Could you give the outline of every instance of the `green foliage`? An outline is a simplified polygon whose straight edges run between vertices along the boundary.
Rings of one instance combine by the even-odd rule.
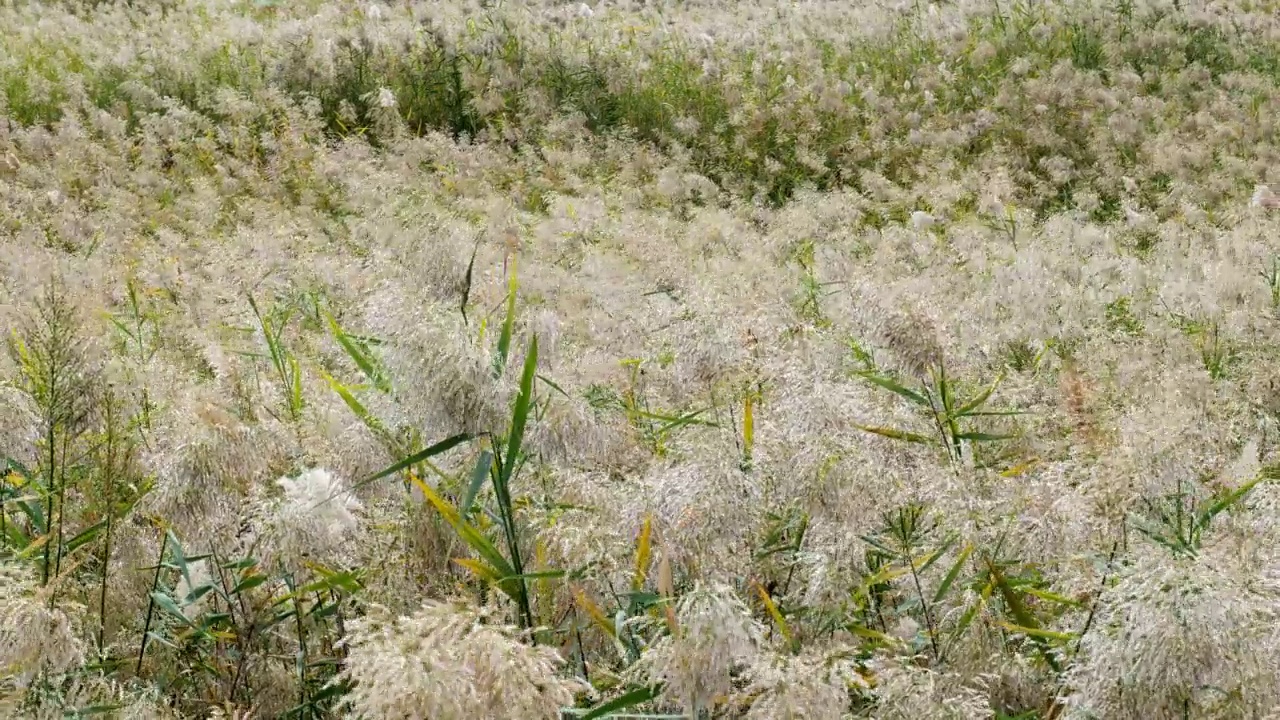
[[[237,559],[195,554],[163,518],[141,517],[138,502],[151,488],[138,457],[187,463],[181,431],[152,438],[146,372],[197,365],[192,388],[218,394],[234,383],[172,332],[187,280],[157,291],[133,275],[133,262],[181,249],[199,256],[262,213],[253,194],[263,191],[321,246],[396,276],[368,222],[345,226],[344,187],[392,168],[414,178],[383,219],[434,232],[458,222],[491,223],[476,191],[509,195],[518,213],[551,213],[567,195],[600,195],[610,222],[650,229],[732,219],[788,252],[676,237],[672,259],[714,269],[766,257],[781,264],[784,326],[702,401],[654,379],[686,364],[678,329],[621,342],[643,355],[623,360],[623,380],[579,389],[538,374],[539,338],[533,335],[522,358],[517,268],[504,264],[504,298],[472,324],[478,288],[495,275],[477,240],[459,287],[409,266],[490,351],[484,382],[519,385],[509,413],[494,426],[435,440],[419,419],[377,409],[403,399],[376,338],[359,335],[312,291],[250,306],[265,346],[247,354],[271,380],[271,415],[288,423],[294,442],[265,468],[201,468],[237,477],[189,491],[227,492],[226,503],[254,501],[266,471],[333,451],[306,443],[318,431],[303,395],[303,368],[314,369],[389,455],[388,466],[355,484],[403,479],[404,497],[372,493],[370,529],[392,531],[385,558],[436,563],[408,586],[430,596],[459,589],[440,557],[466,570],[462,585],[510,612],[532,642],[556,646],[605,699],[565,716],[661,718],[624,711],[663,705],[662,686],[637,685],[637,663],[676,626],[672,607],[701,571],[700,507],[646,515],[630,559],[566,519],[606,509],[614,520],[635,509],[577,506],[598,491],[572,482],[634,483],[633,457],[604,459],[586,468],[541,457],[528,437],[560,396],[580,393],[598,414],[614,413],[663,466],[692,451],[738,463],[745,486],[742,531],[728,550],[756,620],[772,628],[766,649],[789,663],[830,642],[861,663],[906,653],[941,680],[969,671],[975,648],[1044,674],[1049,708],[993,708],[997,718],[1055,717],[1101,598],[1135,531],[1180,559],[1198,555],[1216,517],[1237,510],[1276,467],[1234,488],[1191,487],[1141,502],[1126,526],[1067,550],[1021,551],[1023,527],[1046,521],[1041,494],[1059,475],[1034,476],[1030,461],[998,474],[1022,428],[994,398],[1008,372],[1036,408],[1051,400],[1054,362],[1106,349],[1082,336],[969,344],[964,382],[948,364],[897,374],[880,369],[866,345],[836,333],[817,248],[836,251],[873,279],[916,208],[950,219],[885,274],[901,290],[905,266],[950,265],[968,281],[1001,282],[1010,267],[1063,250],[1062,239],[1028,221],[1087,207],[1092,222],[1115,223],[1132,207],[1166,223],[1180,197],[1203,204],[1212,227],[1234,222],[1253,141],[1266,126],[1280,69],[1274,38],[1124,1],[1090,9],[1004,0],[940,34],[921,9],[895,14],[873,37],[828,37],[799,52],[767,45],[794,30],[757,44],[694,39],[679,28],[550,24],[486,7],[456,24],[421,25],[385,43],[373,18],[345,12],[293,27],[310,5],[184,10],[202,33],[211,13],[256,18],[267,39],[197,42],[198,63],[105,60],[54,33],[15,32],[0,38],[0,114],[14,140],[0,149],[0,182],[14,186],[0,232],[78,261],[97,252],[106,208],[94,178],[127,166],[141,213],[123,225],[123,290],[103,317],[118,395],[99,382],[72,303],[52,287],[29,319],[7,333],[13,372],[0,389],[35,414],[32,424],[1,439],[0,559],[32,571],[51,610],[72,599],[97,621],[98,657],[80,671],[159,691],[173,711],[193,717],[254,707],[285,667],[294,697],[276,715],[308,719],[341,716],[344,617],[365,587],[365,571],[264,567],[252,545]],[[807,362],[801,381],[833,382],[819,355],[834,344],[855,378],[905,401],[908,421],[860,430],[937,452],[956,473],[942,489],[911,452],[895,499],[961,489],[969,511],[867,496],[878,518],[853,557],[832,547],[832,495],[864,492],[865,469],[840,477],[830,469],[862,456],[815,437],[755,439],[765,388]],[[1245,358],[1240,316],[1172,316],[1213,381],[1235,379]],[[626,234],[576,227],[549,243],[541,225],[530,237],[534,272],[544,245],[574,244],[566,270],[591,277]],[[1123,351],[1153,352],[1144,290],[1107,302],[1101,327]],[[128,598],[120,541],[155,531],[149,591]],[[1174,250],[1164,225],[1113,232],[1135,268]],[[807,189],[852,191],[792,228],[770,208]],[[1147,400],[1109,386],[1097,420],[1140,423]],[[152,16],[170,32],[173,9],[114,8],[145,41]],[[93,138],[85,171],[60,150],[40,167],[48,136],[71,142]],[[809,389],[777,382],[779,416],[811,413]],[[1077,459],[1058,423],[1036,446],[1057,467]],[[1242,113],[1198,150],[1185,142],[1233,106]],[[1260,270],[1273,314],[1280,314],[1280,257]],[[667,194],[657,169],[718,186]],[[1087,370],[1115,379],[1143,375],[1091,354]],[[1209,158],[1201,168],[1152,161],[1167,141],[1172,152]],[[715,299],[746,300],[772,324],[777,309],[747,290]],[[86,703],[66,716],[107,715],[124,706]],[[825,457],[815,483],[785,475]],[[240,412],[245,438],[275,429]],[[332,41],[332,67],[312,68],[320,42]],[[72,218],[95,226],[92,244],[78,244]],[[727,407],[732,438],[689,430],[718,426]],[[375,599],[406,602],[395,576]],[[990,179],[1001,205],[978,204]],[[1094,542],[1120,548],[1101,566]],[[622,491],[618,502],[670,503]],[[1072,471],[1060,491],[1086,494]],[[526,290],[548,288],[548,278],[524,276]],[[315,358],[317,337],[341,354]],[[58,184],[45,203],[35,183]],[[1069,597],[1084,579],[1099,590]],[[452,239],[440,251],[452,274]],[[663,280],[652,294],[679,295]],[[618,320],[607,302],[591,311]]]
[[[1105,313],[1106,323],[1108,330],[1126,335],[1137,336],[1143,333],[1144,328],[1141,322],[1135,317],[1131,308],[1132,299],[1128,296],[1121,296],[1106,305]]]
[[[392,456],[404,458],[417,457],[411,465],[422,465],[416,469],[420,472],[427,467],[435,471],[428,458],[436,453],[424,447],[421,433],[411,425],[392,428],[369,410],[359,397],[372,390],[386,397],[392,397],[392,381],[374,349],[382,342],[375,338],[355,335],[345,331],[329,311],[322,311],[329,332],[363,376],[363,383],[346,384],[323,369],[318,372],[329,386]]]
[[[36,448],[39,465],[32,473],[22,472],[24,492],[18,504],[28,521],[25,538],[16,540],[27,551],[39,551],[41,584],[46,585],[58,578],[63,558],[69,551],[65,538],[68,510],[68,487],[79,483],[88,473],[82,446],[92,428],[93,398],[100,382],[95,370],[87,365],[84,355],[85,339],[80,321],[62,280],[57,278],[49,282],[21,329],[11,330],[8,348],[19,373],[18,389],[29,399],[38,419],[40,437]],[[42,512],[34,512],[37,504],[43,504]],[[10,471],[18,468],[10,461]]]
[[[412,467],[468,441],[472,437],[465,435],[454,436],[405,458],[360,482],[361,485],[407,470],[412,481],[441,516],[481,559],[477,560],[458,560],[479,578],[495,585],[518,604],[524,628],[535,627],[521,547],[521,540],[511,490],[524,459],[522,448],[525,431],[534,403],[534,388],[538,352],[536,336],[531,342],[524,363],[519,392],[513,408],[510,424],[505,435],[492,434],[493,446],[482,451],[474,470],[470,473],[463,501],[456,507],[411,471]],[[493,487],[500,527],[506,550],[505,554],[469,519],[486,474]],[[498,447],[505,438],[505,451]],[[550,577],[546,572],[539,577]]]
[[[1015,372],[1022,373],[1039,369],[1046,355],[1051,350],[1050,343],[1045,343],[1043,348],[1037,349],[1034,343],[1026,340],[1008,340],[1003,347],[1004,364]]]
[[[7,557],[28,558],[48,543],[48,532],[47,515],[44,511],[42,502],[48,494],[40,476],[33,473],[16,460],[6,457],[3,479],[0,489],[0,506],[4,511],[0,516],[0,525],[3,529],[3,551]]]
[[[316,652],[323,647],[332,648],[332,642],[339,636],[344,602],[363,588],[359,572],[339,572],[314,564],[316,579],[299,587],[291,575],[272,572],[251,555],[229,561],[214,554],[189,555],[173,531],[164,532],[161,561],[155,568],[155,580],[137,666],[141,671],[149,645],[166,660],[153,665],[154,680],[182,706],[198,703],[197,697],[215,691],[226,701],[251,700],[255,682],[249,674],[269,653],[278,652],[278,635],[292,631],[299,650],[296,656],[301,701],[285,715],[300,718],[322,717],[334,709],[343,689],[330,684],[341,656]]]
[[[1271,264],[1263,269],[1260,274],[1266,282],[1266,286],[1268,291],[1272,309],[1274,313],[1280,313],[1280,255],[1273,258]]]
[[[921,381],[921,388],[918,392],[909,388],[894,377],[875,370],[868,370],[857,374],[865,381],[896,394],[918,408],[932,426],[929,430],[918,432],[883,426],[854,425],[863,431],[909,443],[937,446],[945,451],[950,462],[954,465],[966,462],[975,444],[996,442],[1013,439],[1015,435],[974,428],[973,424],[987,418],[1019,415],[1019,410],[986,410],[987,404],[1003,378],[998,377],[984,389],[965,400],[957,399],[954,381],[949,380],[944,366],[940,364],[930,370],[930,378]]]
[[[1223,339],[1220,326],[1217,322],[1211,322],[1206,325],[1194,336],[1197,348],[1201,357],[1203,366],[1213,380],[1220,380],[1226,377],[1230,368],[1237,361],[1237,353],[1229,341]]]
[[[982,213],[981,218],[983,224],[1007,240],[1014,249],[1018,249],[1018,241],[1019,225],[1015,207],[1010,204],[1003,204],[1001,212]]]
[[[126,354],[132,355],[141,363],[149,362],[154,357],[160,346],[161,338],[158,320],[159,314],[154,304],[140,292],[136,281],[132,277],[126,281],[126,293],[128,301],[123,312],[110,314],[110,320],[122,337],[123,349]]]
[[[603,385],[592,385],[586,389],[585,398],[590,406],[599,412],[614,410],[624,414],[630,426],[636,430],[645,444],[658,456],[664,456],[668,450],[671,437],[679,430],[694,426],[718,427],[717,423],[703,418],[714,406],[685,411],[672,411],[652,408],[645,387],[648,361],[638,358],[628,358],[622,363],[628,372],[629,385],[620,392]]]
[[[1137,531],[1175,555],[1195,557],[1202,546],[1204,534],[1217,516],[1238,506],[1258,484],[1268,479],[1265,473],[1233,488],[1216,489],[1206,498],[1198,497],[1195,488],[1185,487],[1181,482],[1173,493],[1153,499],[1143,498],[1141,512],[1134,517],[1133,526]]]
[[[890,608],[896,612],[905,612],[923,617],[927,632],[926,637],[935,661],[941,661],[941,656],[934,616],[929,600],[922,586],[920,576],[945,555],[955,542],[950,538],[939,541],[933,537],[937,528],[936,521],[926,515],[926,507],[921,504],[910,504],[882,514],[882,526],[875,534],[863,536],[864,542],[871,546],[866,555],[867,566],[874,574],[863,581],[866,595],[871,601],[878,617],[892,590],[892,580],[903,573],[910,576],[915,594],[913,599],[915,604]],[[886,629],[881,617],[882,631]],[[936,542],[936,546],[925,548]]]
[[[1199,355],[1204,369],[1214,381],[1224,379],[1239,359],[1239,354],[1233,342],[1223,336],[1221,325],[1217,320],[1191,317],[1178,313],[1171,313],[1174,321],[1182,332],[1192,340]]]
[[[797,312],[804,321],[820,328],[829,327],[831,323],[822,310],[822,299],[837,292],[826,288],[839,283],[818,281],[816,269],[816,244],[811,240],[806,240],[798,245],[791,255],[791,259],[801,271],[800,290],[796,299]]]
[[[290,305],[283,305],[264,315],[260,310],[256,301],[251,295],[249,301],[267,348],[266,357],[269,361],[282,396],[282,401],[288,421],[296,422],[300,419],[304,405],[302,389],[302,373],[296,356],[285,343],[284,336],[294,312],[294,307]],[[255,353],[244,353],[251,357],[264,357]]]
[[[495,377],[499,377],[503,374],[509,357],[516,315],[517,290],[518,286],[516,271],[514,264],[511,269],[508,281],[508,290],[506,304],[506,311],[498,342],[495,351],[493,372]]]
[[[636,688],[613,699],[602,703],[582,713],[567,710],[562,713],[570,718],[576,717],[580,720],[595,720],[599,718],[636,719],[650,719],[655,720],[684,718],[684,715],[622,714],[617,711],[632,708],[655,699],[659,697],[663,688],[661,684],[657,685]]]

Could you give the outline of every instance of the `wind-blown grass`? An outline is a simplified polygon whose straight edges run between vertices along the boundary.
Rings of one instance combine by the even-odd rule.
[[[515,717],[866,718],[1266,718],[1277,713],[1280,383],[1275,197],[1276,17],[1270,3],[839,3],[355,4],[318,0],[292,4],[197,2],[13,3],[0,8],[0,318],[9,352],[0,355],[0,716],[162,718]]]
[[[243,15],[213,4],[193,24],[175,12],[102,6],[86,15],[65,14],[55,5],[38,14],[75,32],[92,22],[120,45],[72,46],[55,33],[13,35],[4,42],[10,58],[0,69],[9,115],[23,124],[53,123],[81,103],[110,111],[135,128],[140,114],[166,103],[211,113],[216,122],[236,122],[226,92],[252,98],[270,90],[313,104],[327,134],[389,142],[385,113],[398,114],[404,130],[513,143],[535,152],[548,141],[544,129],[551,118],[572,114],[592,133],[630,135],[688,156],[692,167],[732,193],[782,202],[801,187],[870,189],[866,172],[910,188],[941,166],[955,172],[984,167],[995,154],[1014,171],[1019,200],[1043,213],[1076,206],[1082,193],[1099,219],[1121,217],[1116,171],[1133,177],[1144,205],[1152,206],[1191,169],[1164,165],[1138,172],[1172,143],[1200,140],[1194,118],[1206,112],[1217,116],[1228,102],[1246,124],[1237,136],[1213,138],[1212,170],[1225,171],[1221,156],[1257,152],[1244,143],[1265,142],[1266,91],[1280,79],[1279,49],[1260,15],[1245,23],[1145,6],[1078,3],[1030,5],[1015,3],[883,15],[874,32],[837,33],[850,20],[825,9],[798,10],[777,30],[756,26],[757,43],[706,34],[711,12],[682,29],[663,11],[603,10],[587,18],[536,7],[489,10],[373,8],[342,13],[324,5]],[[165,28],[165,47],[184,48],[182,62],[156,64],[127,36],[134,26],[150,22]],[[1239,177],[1207,200],[1212,206],[1250,185],[1251,178]],[[34,13],[20,6],[7,11],[10,23],[28,22]],[[1163,107],[1143,107],[1132,100],[1150,93],[1163,96]],[[255,131],[269,130],[274,120],[254,119]],[[790,42],[808,36],[811,41],[797,51]]]

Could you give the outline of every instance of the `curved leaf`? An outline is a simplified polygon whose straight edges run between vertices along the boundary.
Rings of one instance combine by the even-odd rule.
[[[862,425],[854,422],[854,427],[864,431],[893,439],[922,444],[933,444],[936,442],[934,438],[911,432],[886,427]]]
[[[417,464],[429,458],[443,453],[466,441],[473,439],[474,435],[467,433],[461,433],[445,439],[406,458],[379,472],[365,478],[354,485],[354,489],[388,476]]]
[[[931,403],[921,394],[905,387],[890,378],[874,373],[866,372],[868,373],[860,373],[860,376],[872,383],[889,390],[903,397],[916,404],[926,407],[931,407]]]
[[[611,713],[636,706],[654,699],[659,696],[664,686],[660,684],[654,686],[638,688],[610,701],[598,705],[580,717],[580,720],[593,720],[606,717]]]

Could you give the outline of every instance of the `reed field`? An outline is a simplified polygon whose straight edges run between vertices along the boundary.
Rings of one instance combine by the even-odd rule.
[[[480,720],[701,719],[1280,720],[1280,3],[1275,0],[688,0],[600,0],[584,3],[441,0],[0,0],[0,718]]]

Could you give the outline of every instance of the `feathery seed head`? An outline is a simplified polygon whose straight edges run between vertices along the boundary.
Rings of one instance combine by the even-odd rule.
[[[346,699],[356,717],[426,720],[466,720],[483,717],[497,720],[558,719],[560,707],[572,705],[574,693],[582,688],[581,683],[558,674],[561,658],[547,646],[533,647],[521,642],[514,627],[497,624],[474,607],[455,602],[428,601],[412,615],[393,618],[377,607],[366,617],[349,622],[346,644],[350,651],[342,678],[355,683]]]
[[[763,655],[750,669],[751,683],[745,694],[755,697],[745,718],[751,720],[840,720],[846,716],[850,687],[867,688],[867,682],[858,671],[856,663],[849,659],[857,653],[846,651],[825,656],[812,652],[799,657]]]
[[[75,618],[62,608],[50,606],[47,600],[36,592],[34,579],[26,569],[7,562],[0,566],[0,678],[5,678],[20,688],[26,688],[40,676],[64,674],[84,661],[84,647],[78,632]]]
[[[648,669],[650,682],[665,682],[664,698],[691,713],[711,709],[718,699],[731,692],[731,673],[754,659],[762,640],[763,628],[751,615],[750,611],[732,589],[723,585],[697,587],[680,598],[676,611],[678,631],[672,636],[665,637],[644,654],[642,661]]]
[[[294,477],[282,477],[276,481],[284,496],[258,509],[267,543],[264,549],[264,561],[276,560],[292,572],[298,572],[307,558],[323,563],[342,565],[352,560],[352,550],[359,544],[352,541],[360,526],[357,514],[362,510],[362,504],[351,493],[345,481],[325,469],[311,468]]]

